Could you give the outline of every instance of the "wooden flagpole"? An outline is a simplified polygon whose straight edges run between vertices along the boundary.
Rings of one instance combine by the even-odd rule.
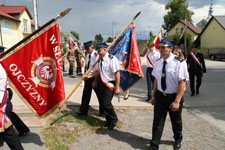
[[[179,42],[180,40],[185,33],[187,28],[187,23],[185,18],[185,28],[182,33],[179,39]]]
[[[67,9],[59,13],[58,16],[52,19],[38,29],[36,30],[32,33],[17,43],[6,51],[0,55],[0,60],[2,59],[8,54],[14,50],[19,46],[28,40],[33,36],[35,35],[51,24],[56,21],[60,18],[64,17],[66,15],[70,12],[72,8],[67,8]]]
[[[135,16],[127,25],[114,40],[107,48],[106,50],[108,51],[115,43],[121,36],[126,30],[133,21],[140,15],[141,11],[139,12],[135,15]],[[72,95],[82,82],[84,80],[82,79],[81,79],[72,91],[65,100],[59,107],[60,110],[62,107]],[[86,77],[98,62],[99,62],[100,58],[99,58],[86,73],[85,75]]]

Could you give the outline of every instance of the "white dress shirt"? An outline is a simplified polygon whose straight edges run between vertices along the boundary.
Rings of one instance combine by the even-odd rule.
[[[170,94],[179,92],[178,91],[178,82],[185,79],[186,80],[190,79],[189,78],[188,70],[187,69],[187,65],[186,61],[182,61],[182,62],[177,59],[176,59],[174,54],[171,54],[166,60],[167,64],[166,65],[166,85],[167,87],[165,91],[162,90],[161,83],[162,71],[163,63],[164,59],[162,58],[157,61],[153,70],[152,74],[157,80],[157,89],[162,92],[165,93]]]
[[[160,52],[156,50],[153,50],[153,52],[148,51],[146,56],[147,62],[147,67],[149,67],[154,68],[154,67],[156,60],[158,60],[160,57]],[[152,63],[149,62],[150,60],[151,62]]]
[[[99,61],[98,65],[98,69],[100,72],[100,76],[103,83],[107,85],[106,86],[113,90],[114,89],[114,85],[111,83],[109,82],[111,81],[115,81],[115,73],[118,71],[120,71],[120,68],[118,60],[115,56],[111,55],[108,54],[108,53],[102,58],[103,59]],[[101,65],[102,63],[102,67]]]
[[[0,105],[3,101],[5,92],[7,84],[7,75],[5,70],[0,63]]]
[[[98,59],[99,57],[97,51],[93,50],[94,51],[90,54],[87,54],[85,64],[85,68],[87,67],[89,60],[89,56],[92,56],[90,57],[90,61],[89,68],[86,70],[85,70],[85,74],[88,70],[89,69],[93,66],[93,65]],[[97,64],[96,64],[93,69],[92,69],[88,75],[90,75],[98,68]]]

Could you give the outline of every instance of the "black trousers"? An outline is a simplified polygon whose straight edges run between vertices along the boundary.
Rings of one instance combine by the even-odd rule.
[[[80,112],[84,114],[87,114],[88,112],[90,100],[91,99],[92,89],[94,89],[94,90],[99,102],[99,113],[103,114],[104,113],[103,109],[103,105],[101,100],[100,99],[101,97],[100,96],[99,87],[97,86],[96,88],[92,88],[92,84],[95,78],[91,78],[87,80],[85,80],[85,82],[83,92],[81,105],[80,108]]]
[[[73,66],[70,65],[69,68],[69,75],[73,75]]]
[[[13,96],[13,91],[9,88],[7,88],[8,94],[9,96],[7,101],[6,114],[9,118],[13,124],[15,128],[16,128],[19,133],[19,135],[23,135],[23,134],[28,132],[30,131],[29,129],[19,117],[16,113],[11,110],[13,110],[13,106],[11,100]]]
[[[168,111],[169,113],[172,125],[172,129],[174,134],[174,137],[175,141],[180,142],[181,142],[183,137],[182,134],[182,114],[183,100],[183,96],[180,103],[180,107],[179,110],[174,112],[169,109],[169,107],[176,97],[176,94],[173,94],[164,96],[160,91],[156,91],[155,96],[154,112],[154,116],[152,132],[152,137],[151,144],[152,144],[157,147],[160,143],[161,138],[163,131],[164,126],[167,114]]]
[[[16,133],[13,128],[13,126],[10,126],[10,127],[5,130],[5,131],[0,133],[0,137],[4,140],[2,141],[5,141],[11,150],[23,150],[22,144],[21,143],[17,135],[16,134]]]
[[[202,74],[200,73],[189,73],[190,81],[190,88],[192,93],[195,93],[195,75],[197,77],[196,82],[197,82],[196,86],[196,90],[198,91],[201,85],[202,79]]]
[[[114,91],[110,90],[107,86],[102,83],[102,81],[100,81],[99,87],[101,99],[99,100],[103,101],[101,103],[103,104],[103,108],[106,119],[107,124],[109,124],[114,123],[118,121],[118,118],[114,110],[114,108],[111,102],[114,95]]]

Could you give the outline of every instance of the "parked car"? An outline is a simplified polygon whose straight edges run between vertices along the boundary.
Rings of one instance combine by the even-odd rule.
[[[225,50],[220,50],[219,52],[215,53],[213,53],[209,54],[209,58],[212,60],[220,59],[219,60],[225,59]]]

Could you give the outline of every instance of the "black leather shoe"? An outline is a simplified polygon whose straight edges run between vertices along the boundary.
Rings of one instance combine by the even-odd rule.
[[[80,112],[76,112],[76,115],[79,116],[87,116],[87,114]]]
[[[196,94],[193,92],[192,91],[191,96],[194,96]]]
[[[175,142],[174,146],[173,144],[173,149],[175,150],[179,150],[181,147],[181,143],[179,142]]]
[[[101,127],[105,128],[109,128],[107,127],[111,124],[107,122]]]
[[[118,121],[117,121],[110,123],[108,126],[108,130],[113,130],[116,125]]]
[[[152,145],[150,145],[149,150],[158,150],[158,148]]]
[[[0,141],[0,147],[3,147],[4,146],[3,141]]]
[[[72,78],[76,78],[76,75],[68,75]]]
[[[149,98],[144,101],[150,101],[152,99],[150,98]]]
[[[198,95],[199,94],[199,90],[196,90],[196,94]]]

